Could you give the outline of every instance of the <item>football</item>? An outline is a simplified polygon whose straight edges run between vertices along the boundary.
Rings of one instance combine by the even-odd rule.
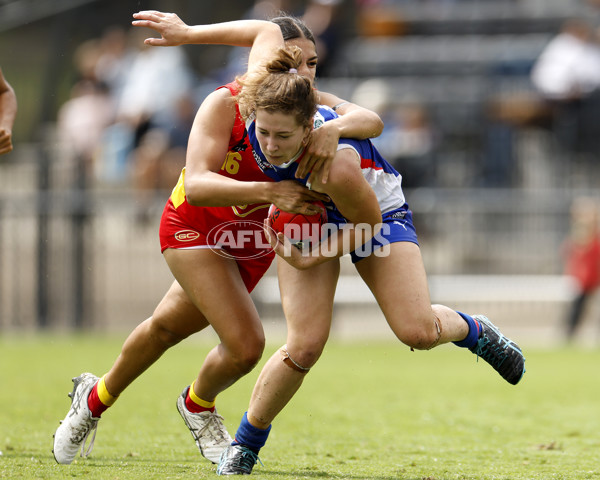
[[[318,200],[313,203],[323,208],[320,213],[309,215],[288,212],[281,210],[273,204],[270,207],[268,214],[269,222],[271,227],[275,232],[284,234],[291,242],[295,246],[299,248],[316,244],[321,240],[321,228],[327,221],[327,216],[324,204]]]

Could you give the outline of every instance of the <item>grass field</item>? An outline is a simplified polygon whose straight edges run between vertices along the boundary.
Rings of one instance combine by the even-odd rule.
[[[563,349],[526,351],[528,370],[520,386],[508,386],[489,366],[466,351],[448,345],[429,352],[412,352],[398,343],[381,342],[331,343],[295,398],[275,422],[268,444],[260,453],[264,466],[256,465],[253,476],[265,479],[360,479],[377,480],[600,479],[600,384],[598,374],[600,350]],[[200,338],[190,339],[174,348],[130,387],[100,422],[93,454],[68,466],[57,465],[51,454],[52,434],[69,407],[70,378],[84,371],[104,374],[118,353],[123,338],[46,336],[0,338],[0,479],[192,479],[216,478],[213,466],[199,456],[192,438],[175,410],[175,401],[182,388],[194,378],[199,364],[211,345]],[[232,433],[245,409],[258,369],[219,397],[218,407]],[[267,347],[269,355],[276,346]]]

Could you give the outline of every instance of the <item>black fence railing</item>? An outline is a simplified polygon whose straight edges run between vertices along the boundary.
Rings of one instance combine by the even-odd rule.
[[[149,215],[141,221],[137,214],[137,198],[131,188],[88,187],[84,173],[77,162],[66,164],[51,151],[23,146],[20,159],[0,165],[0,328],[41,328],[62,329],[85,328],[111,329],[128,328],[149,316],[173,279],[161,256],[158,240],[158,222],[169,191],[155,192]],[[569,229],[569,207],[573,198],[582,195],[599,195],[595,190],[545,188],[525,189],[461,189],[419,188],[405,191],[414,214],[428,274],[434,276],[445,275],[562,275],[560,247]]]

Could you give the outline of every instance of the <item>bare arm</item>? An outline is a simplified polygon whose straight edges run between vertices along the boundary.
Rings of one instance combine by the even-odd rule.
[[[278,44],[283,45],[283,39],[278,36],[279,27],[269,21],[253,20],[241,20],[208,25],[189,26],[173,13],[165,13],[157,11],[143,11],[134,14],[133,25],[151,28],[161,35],[161,38],[149,38],[145,40],[146,44],[156,46],[176,46],[186,44],[218,44],[236,46],[250,47],[259,42],[274,41],[270,51]],[[383,123],[380,117],[374,112],[344,100],[330,93],[319,92],[319,101],[323,104],[331,107],[340,106],[335,110],[342,117],[327,123],[323,132],[332,132],[323,135],[319,133],[317,137],[337,137],[334,143],[337,148],[337,141],[340,137],[363,139],[379,136],[383,129]],[[326,144],[331,145],[331,141]]]
[[[317,188],[330,197],[344,217],[348,220],[348,224],[342,227],[335,233],[311,250],[308,255],[303,255],[297,248],[292,248],[290,242],[283,234],[279,234],[277,239],[270,235],[269,229],[265,229],[268,238],[276,253],[281,256],[291,265],[300,269],[307,269],[335,258],[340,257],[355,250],[365,243],[377,233],[381,227],[382,219],[380,207],[375,193],[364,177],[359,166],[356,152],[350,148],[338,151],[335,161],[332,166],[330,181],[326,184],[320,184]]]
[[[244,20],[202,25],[189,26],[175,14],[151,10],[153,11],[142,11],[132,14],[135,19],[131,25],[151,28],[161,35],[161,38],[148,38],[144,43],[154,46],[177,46],[185,44],[215,44],[250,47],[253,45],[255,39],[265,28],[265,24],[271,24],[271,22],[259,20]]]
[[[372,111],[343,100],[332,94],[319,91],[319,99],[320,103],[331,107],[335,107],[339,117],[324,123],[321,127],[312,132],[306,154],[296,173],[296,178],[304,178],[308,173],[312,172],[309,183],[313,184],[318,173],[322,183],[327,183],[331,166],[337,150],[339,138],[348,138],[365,139],[379,136],[383,130],[384,125],[379,115]]]
[[[176,46],[184,44],[214,44],[249,47],[253,47],[250,53],[249,65],[261,61],[271,55],[275,48],[283,46],[283,38],[279,27],[272,22],[259,20],[242,20],[213,24],[189,26],[180,19],[176,14],[156,11],[143,11],[134,14],[132,25],[151,28],[161,35],[161,38],[147,38],[144,43],[154,46]]]
[[[220,89],[210,94],[200,106],[190,133],[186,161],[185,189],[188,202],[196,206],[228,206],[257,203],[273,203],[283,210],[298,212],[318,213],[318,208],[308,202],[325,199],[323,195],[312,191],[295,181],[275,182],[259,182],[239,181],[219,174],[228,153],[228,144],[235,116],[235,107],[234,100],[227,89]]]
[[[14,90],[4,77],[0,69],[0,155],[10,152],[13,148],[12,141],[12,130],[17,112],[17,99]]]
[[[319,99],[321,103],[335,109],[336,113],[341,117],[326,123],[334,125],[340,138],[350,138],[361,139],[374,138],[378,136],[382,133],[384,126],[383,122],[377,113],[350,102],[348,102],[330,93],[323,92],[319,92]]]
[[[269,56],[277,46],[283,46],[283,39],[278,26],[271,22],[258,20],[242,20],[209,25],[189,26],[173,13],[166,13],[152,10],[135,13],[132,25],[150,28],[160,34],[161,38],[147,38],[145,44],[156,46],[176,46],[184,44],[217,44],[247,47],[261,45],[271,45],[267,48],[253,48],[250,53],[249,68],[253,68]],[[331,107],[342,104],[336,112],[342,117],[327,123],[319,129],[313,132],[307,151],[297,171],[297,178],[303,178],[310,172],[316,174],[322,172],[322,182],[326,184],[329,170],[337,149],[337,143],[340,137],[364,139],[375,137],[381,134],[384,124],[376,113],[351,103],[346,102],[332,94],[320,92],[320,102]],[[310,175],[312,183],[314,175]]]
[[[184,186],[188,203],[197,206],[228,206],[257,203],[273,203],[286,211],[318,213],[318,208],[308,202],[325,197],[293,181],[276,183],[240,181],[218,174],[227,158],[229,140],[235,119],[235,101],[227,89],[220,89],[210,94],[200,106],[190,133],[186,158],[186,170]],[[267,21],[238,21],[219,24],[189,27],[174,14],[151,11],[135,13],[133,25],[152,28],[161,34],[161,38],[146,39],[145,44],[160,46],[173,46],[186,43],[225,44],[251,46],[248,69],[258,68],[274,49],[283,45],[283,38],[279,26]]]

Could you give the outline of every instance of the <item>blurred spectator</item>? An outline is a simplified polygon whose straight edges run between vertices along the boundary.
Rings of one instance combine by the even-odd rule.
[[[594,199],[586,198],[579,198],[574,201],[571,207],[571,219],[570,234],[563,246],[563,251],[565,262],[565,272],[573,279],[576,289],[575,296],[566,319],[566,340],[572,340],[584,317],[585,308],[589,301],[600,285],[600,249],[599,208],[597,203]]]
[[[517,147],[519,131],[530,128],[547,128],[550,114],[547,104],[537,96],[528,91],[518,92],[494,93],[485,104],[485,116],[486,124],[484,149],[482,159],[481,183],[483,187],[502,188],[508,188],[515,187],[519,180],[518,175],[519,171]]]
[[[378,113],[384,122],[385,128],[379,137],[372,139],[373,143],[389,162],[403,175],[403,185],[407,188],[412,188],[424,186],[431,186],[434,182],[434,149],[435,135],[426,108],[413,98],[409,101],[399,103],[392,100],[391,87],[386,80],[373,78],[362,82],[356,89],[352,98],[353,102]]]
[[[172,118],[162,126],[150,128],[142,138],[138,147],[132,152],[131,159],[133,185],[137,193],[138,209],[138,220],[144,222],[149,219],[152,213],[153,199],[156,192],[161,193],[175,185],[182,169],[185,165],[185,161],[188,139],[198,106],[192,96],[184,93],[175,103]]]
[[[244,73],[244,66],[246,65],[249,48],[245,47],[230,47],[226,65],[222,68],[214,70],[211,75],[215,78],[215,88],[221,85],[229,82],[233,78]],[[251,19],[268,20],[282,14],[282,12],[291,13],[293,9],[291,0],[255,0],[254,4],[243,14],[242,19]]]
[[[98,43],[99,51],[94,67],[94,74],[97,79],[107,85],[111,93],[114,98],[120,98],[122,94],[122,89],[125,84],[128,70],[137,49],[128,47],[128,36],[126,30],[119,26],[112,26],[107,28],[101,37]]]
[[[100,80],[97,75],[97,64],[103,53],[101,40],[94,38],[84,42],[76,48],[73,57],[77,80],[71,90],[69,99],[60,107],[57,116],[57,134],[66,159],[83,162],[85,180],[98,167],[95,163],[99,154],[101,141],[106,128],[113,123],[114,119],[116,103],[108,85]]]
[[[12,130],[17,111],[17,99],[14,90],[4,77],[1,68],[0,71],[0,155],[8,153],[13,150],[12,137]]]
[[[600,86],[600,51],[592,27],[584,20],[574,19],[566,22],[563,26],[560,33],[550,42],[541,54],[532,71],[532,80],[534,85],[544,97],[550,100],[567,101],[586,97]]]
[[[253,19],[268,20],[285,14],[298,16],[311,30],[315,38],[316,49],[319,57],[317,76],[326,76],[330,74],[330,62],[338,46],[340,37],[339,26],[341,16],[340,7],[343,0],[309,0],[303,10],[294,11],[296,2],[289,0],[257,0],[242,18],[247,19]],[[215,71],[215,80],[221,84],[244,72],[242,67],[246,63],[245,59],[248,54],[248,48],[244,47],[231,48],[226,67]]]
[[[169,128],[177,114],[177,103],[181,97],[190,94],[196,82],[182,48],[155,48],[147,46],[142,42],[147,34],[143,30],[131,28],[129,38],[130,44],[128,52],[121,47],[109,51],[113,54],[112,59],[106,54],[98,63],[97,75],[101,77],[113,77],[113,89],[116,105],[116,122],[105,131],[99,176],[103,180],[111,183],[129,180],[131,170],[130,159],[136,156],[135,150],[142,145],[144,137],[150,130]],[[114,46],[113,42],[106,41],[105,45]],[[154,131],[152,141],[156,141],[157,135]],[[122,68],[126,64],[126,71]]]
[[[341,17],[341,12],[340,7],[343,0],[310,0],[307,5],[302,17],[302,19],[311,30],[315,38],[316,44],[316,50],[319,55],[319,61],[318,65],[317,76],[331,76],[331,65],[340,41],[339,20]]]
[[[85,177],[93,173],[96,179],[108,184],[132,187],[136,192],[138,204],[138,218],[146,220],[156,191],[172,187],[185,163],[187,140],[196,110],[193,92],[196,82],[182,48],[152,48],[143,44],[147,32],[133,28],[128,32],[120,27],[108,27],[101,37],[83,42],[74,52],[74,63],[78,79],[72,89],[70,98],[60,107],[57,119],[57,134],[70,159],[83,162]]]
[[[243,16],[243,18],[250,19],[254,19],[267,20],[273,17],[278,16],[283,12],[288,12],[292,7],[292,2],[289,0],[256,0],[252,6]]]
[[[84,41],[79,45],[78,45],[73,55],[73,62],[76,72],[77,80],[84,79],[93,81],[97,81],[96,71],[96,65],[98,60],[101,55],[101,46],[99,40],[95,38]]]
[[[553,123],[553,130],[560,145],[569,151],[581,151],[596,152],[600,144],[600,118],[598,111],[600,104],[600,48],[597,35],[589,23],[582,19],[573,19],[566,22],[559,33],[545,48],[532,69],[531,77],[533,84],[551,108]]]
[[[408,30],[407,23],[401,8],[393,2],[384,0],[356,0],[357,10],[357,27],[359,35],[367,37],[374,36],[400,36],[405,34]]]
[[[99,146],[105,129],[111,124],[114,118],[114,105],[107,86],[90,78],[85,78],[78,81],[71,90],[71,97],[59,109],[57,121],[58,134],[61,144],[65,146],[73,158],[85,162],[87,173],[92,172],[94,168],[94,161],[98,153]]]
[[[426,186],[433,186],[435,175],[435,169],[433,152],[434,140],[433,131],[425,108],[418,103],[391,105],[380,114],[386,126],[380,137],[375,138],[373,142],[384,156],[389,159],[391,164],[401,172],[403,179],[403,187],[408,188],[414,188]]]
[[[132,28],[130,32],[130,38],[131,44],[136,50],[129,63],[122,90],[118,98],[117,113],[119,120],[130,122],[134,126],[150,119],[160,122],[162,117],[168,117],[173,111],[176,99],[183,93],[188,91],[192,88],[194,79],[183,50],[179,48],[158,48],[146,46],[143,42],[147,35],[143,30]]]
[[[487,123],[482,168],[482,185],[488,187],[514,187],[518,182],[519,171],[516,148],[519,130],[542,128],[550,131],[567,154],[597,151],[600,146],[600,126],[598,112],[600,105],[600,48],[591,26],[582,20],[568,20],[563,26],[560,33],[548,43],[531,69],[531,82],[536,90],[510,91],[493,94],[488,100],[485,111]],[[552,178],[568,179],[573,178],[572,161],[570,156],[563,161],[547,165]]]

